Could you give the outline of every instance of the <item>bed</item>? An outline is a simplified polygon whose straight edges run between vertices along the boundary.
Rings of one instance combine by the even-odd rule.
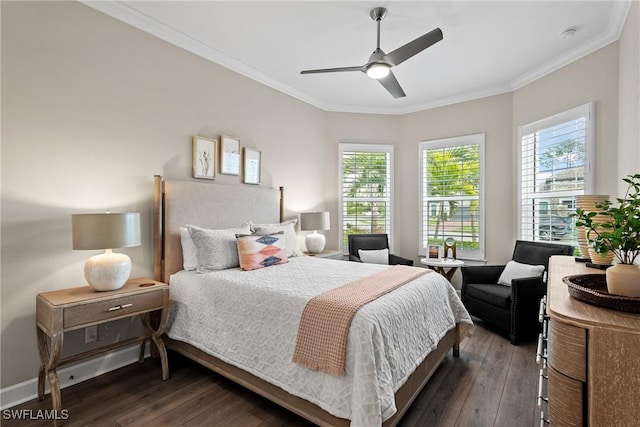
[[[283,221],[284,191],[253,186],[223,185],[190,181],[164,181],[157,175],[154,180],[154,277],[171,285],[172,309],[165,344],[171,349],[321,426],[395,426],[449,351],[456,356],[464,328],[471,320],[449,283],[437,273],[426,274],[362,307],[353,319],[347,346],[346,376],[339,377],[310,370],[291,361],[298,319],[307,300],[317,294],[355,279],[375,273],[389,267],[307,257],[293,257],[286,264],[249,271],[234,268],[203,274],[184,270],[179,229],[189,223],[208,229],[226,229],[248,221],[269,224]],[[436,301],[435,309],[423,310],[420,305],[422,300]],[[420,328],[410,322],[434,322],[433,328]],[[407,329],[420,332],[408,334]]]

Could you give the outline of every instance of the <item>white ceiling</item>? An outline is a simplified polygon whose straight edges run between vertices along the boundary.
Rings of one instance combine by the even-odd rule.
[[[113,17],[278,90],[327,111],[401,114],[512,91],[618,39],[631,1],[375,1],[126,1],[82,2]],[[376,47],[376,24],[369,16],[369,11],[376,6],[387,7],[388,13],[381,25],[381,48],[387,53],[439,26],[444,33],[443,40],[396,67],[392,70],[408,96],[396,100],[376,81],[359,72],[301,75],[300,70],[363,65]],[[564,39],[559,35],[569,27],[577,30],[574,37]]]

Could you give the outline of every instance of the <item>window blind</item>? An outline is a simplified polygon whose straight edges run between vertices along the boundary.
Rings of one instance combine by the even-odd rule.
[[[421,190],[422,202],[420,211],[421,229],[421,254],[426,254],[429,245],[443,245],[445,238],[452,237],[456,240],[457,253],[459,257],[478,259],[484,259],[483,230],[483,204],[481,200],[483,176],[483,152],[484,134],[478,134],[432,141],[425,141],[420,144],[421,178]]]
[[[389,235],[390,247],[392,240],[392,180],[393,146],[387,145],[359,144],[350,144],[342,143],[340,147],[340,174],[341,178],[340,193],[341,203],[340,207],[341,237],[343,248],[348,251],[348,234],[385,233]]]
[[[575,211],[575,196],[586,192],[590,182],[590,154],[593,129],[592,116],[592,104],[586,104],[568,111],[520,128],[520,176],[519,237],[524,240],[539,241],[559,241],[577,246],[577,237],[573,219],[568,216]]]

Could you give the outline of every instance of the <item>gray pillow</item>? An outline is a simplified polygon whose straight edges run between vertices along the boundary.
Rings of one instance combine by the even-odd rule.
[[[239,262],[236,239],[236,234],[247,234],[251,233],[249,225],[241,227],[228,229],[207,229],[191,225],[187,225],[186,227],[196,248],[197,265],[196,272],[203,273],[210,271],[239,267]]]

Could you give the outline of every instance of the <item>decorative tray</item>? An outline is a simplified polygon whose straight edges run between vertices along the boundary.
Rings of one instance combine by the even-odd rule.
[[[603,274],[583,274],[581,275],[575,275],[564,277],[563,280],[567,285],[570,296],[578,300],[594,305],[626,312],[636,313],[640,313],[640,298],[611,294],[607,291],[606,282],[606,276]]]

